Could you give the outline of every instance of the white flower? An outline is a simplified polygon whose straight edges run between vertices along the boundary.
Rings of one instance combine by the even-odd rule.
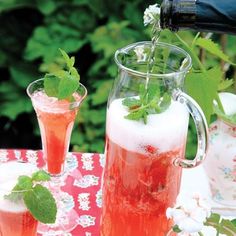
[[[137,58],[137,62],[144,61],[146,60],[147,55],[148,54],[144,53],[144,46],[142,45],[140,46],[136,46],[134,50],[134,51],[136,54]]]
[[[158,4],[153,4],[155,5],[150,5],[144,12],[144,18],[143,16],[144,22],[144,24],[145,26],[149,24],[154,24],[156,21],[158,17],[159,19],[160,12],[160,8]]]
[[[211,213],[211,210],[205,199],[202,199],[199,194],[195,194],[191,196],[178,197],[177,199],[176,206],[173,208],[169,208],[167,209],[166,214],[167,218],[172,218],[175,224],[178,225],[179,229],[183,231],[178,235],[189,235],[193,236],[197,234],[196,233],[201,231],[204,227],[204,223]]]

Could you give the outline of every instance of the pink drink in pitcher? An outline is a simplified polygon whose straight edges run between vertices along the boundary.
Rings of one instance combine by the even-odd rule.
[[[128,236],[148,236],[152,235],[163,236],[168,232],[171,226],[171,222],[166,218],[165,213],[167,208],[174,205],[179,189],[182,168],[172,165],[176,157],[184,157],[188,122],[188,113],[184,106],[177,102],[172,101],[171,106],[164,112],[160,114],[150,115],[146,125],[141,121],[133,121],[123,118],[127,114],[127,110],[122,104],[122,99],[116,99],[110,105],[107,116],[106,165],[104,172],[103,187],[103,201],[107,203],[103,208],[102,215],[101,236],[119,236],[123,235]],[[173,116],[176,121],[173,122]]]

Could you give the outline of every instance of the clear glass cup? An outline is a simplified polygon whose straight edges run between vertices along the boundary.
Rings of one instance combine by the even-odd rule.
[[[58,207],[58,211],[56,223],[53,225],[44,225],[40,224],[38,231],[42,233],[50,230],[54,232],[70,232],[77,224],[77,213],[73,210],[68,211],[68,209],[62,207],[65,206],[62,192],[60,186],[64,179],[63,177],[65,161],[69,147],[71,135],[75,119],[81,104],[87,94],[87,90],[82,83],[73,95],[75,101],[71,102],[64,100],[59,100],[56,98],[47,96],[44,91],[44,79],[40,79],[31,83],[27,88],[27,93],[31,99],[34,108],[36,113],[40,129],[44,159],[46,163],[46,170],[51,176],[51,182],[50,187],[56,199]]]
[[[152,235],[165,236],[171,227],[172,222],[166,218],[166,208],[174,206],[179,191],[182,169],[194,167],[200,164],[205,157],[207,148],[208,132],[207,124],[203,113],[197,103],[183,91],[184,83],[184,78],[191,66],[191,58],[185,51],[178,47],[160,42],[156,47],[153,71],[149,75],[149,85],[159,85],[161,102],[166,93],[171,96],[171,104],[163,113],[147,115],[147,125],[142,121],[124,119],[128,112],[126,107],[122,105],[123,98],[138,98],[140,84],[147,85],[147,68],[148,60],[151,50],[151,42],[139,42],[127,46],[117,51],[115,55],[115,61],[118,67],[118,73],[108,99],[106,126],[106,146],[105,150],[106,160],[103,176],[103,201],[100,232],[100,236],[148,236]],[[185,150],[189,118],[189,113],[195,122],[198,139],[198,150],[195,158],[191,160],[185,160]]]
[[[24,204],[23,199],[20,198],[16,201],[12,201],[6,198],[6,196],[13,192],[11,191],[16,183],[17,179],[19,175],[26,175],[32,172],[35,168],[30,164],[20,163],[16,161],[10,161],[6,163],[0,164],[0,224],[0,236],[37,236],[37,229],[38,221],[33,217]],[[14,191],[14,193],[21,194],[23,191]]]

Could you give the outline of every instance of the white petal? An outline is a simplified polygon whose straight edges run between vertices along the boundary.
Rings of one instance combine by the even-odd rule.
[[[196,220],[194,220],[190,218],[186,218],[186,219],[181,221],[178,225],[181,230],[186,232],[191,233],[200,232],[203,227],[203,224],[195,221]]]
[[[178,225],[187,218],[187,216],[184,211],[183,211],[180,209],[174,209],[176,210],[172,212],[172,216],[174,223]]]
[[[166,216],[168,219],[173,217],[173,213],[175,209],[171,208],[167,208],[166,212]]]
[[[191,218],[194,219],[194,220],[202,223],[206,221],[207,213],[204,209],[200,208],[195,209],[192,213],[191,211]]]

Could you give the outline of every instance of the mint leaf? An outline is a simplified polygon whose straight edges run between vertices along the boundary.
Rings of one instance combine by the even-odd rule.
[[[45,91],[48,96],[56,97],[59,99],[67,99],[71,101],[73,98],[73,93],[79,88],[79,84],[80,76],[78,72],[74,66],[75,62],[75,58],[73,57],[70,58],[64,50],[60,49],[59,49],[65,62],[67,69],[68,70],[64,69],[64,65],[59,69],[55,71],[45,75],[44,87]]]
[[[60,81],[58,88],[58,99],[64,99],[72,97],[72,94],[76,91],[79,86],[79,83],[77,79],[71,76],[67,76],[69,77],[62,78]]]
[[[36,182],[46,181],[50,180],[50,176],[43,170],[40,170],[32,174],[32,177],[26,176],[19,176],[17,183],[9,195],[3,196],[7,199],[14,202],[18,201],[23,198],[25,204],[27,208],[34,217],[36,219],[43,223],[54,223],[56,218],[57,209],[55,201],[51,193],[48,189],[41,185]],[[32,184],[36,184],[35,186]]]
[[[61,53],[68,67],[70,68],[71,62],[70,58],[67,53],[63,50],[59,48],[59,50]]]
[[[46,74],[44,78],[44,89],[46,94],[51,97],[57,97],[58,93],[58,88],[60,80],[54,75],[50,74]]]
[[[23,199],[25,204],[27,208],[31,213],[34,217],[36,219],[43,223],[47,224],[54,223],[56,219],[57,208],[55,200],[49,190],[41,185],[38,184],[34,187],[33,187],[31,191],[27,191],[24,195]]]
[[[162,98],[161,102],[159,106],[160,106],[160,112],[163,112],[164,111],[170,106],[171,102],[171,98],[169,94],[168,93],[164,93],[163,97]]]
[[[30,190],[32,188],[32,184],[33,185],[30,177],[26,176],[22,175],[24,176],[19,176],[18,181],[14,188],[12,190],[10,194],[4,196],[4,198],[9,200],[12,201],[16,202],[20,200],[25,192],[26,191]]]
[[[70,68],[73,68],[75,61],[75,57],[71,57],[69,63],[66,65]]]
[[[136,108],[141,106],[141,101],[139,99],[133,98],[125,98],[122,102],[123,105],[126,106],[130,109]]]
[[[125,118],[132,120],[141,120],[139,119],[143,118],[145,111],[142,109],[132,112],[125,116]]]
[[[16,190],[27,190],[31,189],[33,184],[32,185],[32,181],[30,177],[28,176],[22,175],[24,176],[19,176],[17,185],[13,188]]]
[[[77,70],[76,70],[73,66],[70,70],[72,76],[74,77],[79,81],[80,80],[80,76]]]
[[[160,94],[160,90],[157,84],[151,84],[153,85],[149,85],[148,88],[148,92],[147,96],[148,98],[147,97],[148,102],[150,102],[155,98],[159,98]]]
[[[40,181],[38,182],[43,181],[49,181],[50,179],[50,175],[43,170],[40,170],[38,171],[34,173],[33,173],[32,177],[32,181]]]
[[[147,91],[144,84],[140,84],[139,89],[139,94],[140,100],[142,104],[146,102],[145,100],[147,93]]]
[[[168,108],[171,103],[171,97],[168,93],[164,93],[163,97],[160,97],[160,87],[156,84],[149,84],[147,90],[144,85],[145,84],[141,84],[139,90],[139,99],[137,98],[131,97],[123,99],[122,103],[123,105],[128,107],[129,111],[129,114],[125,116],[126,119],[135,120],[143,120],[146,125],[147,121],[147,116],[151,114],[156,114],[160,113],[164,111]]]

